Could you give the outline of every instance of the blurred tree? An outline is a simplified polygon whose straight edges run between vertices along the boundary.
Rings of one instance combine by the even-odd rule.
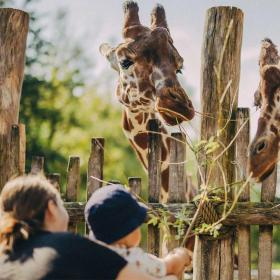
[[[96,136],[105,137],[106,141],[104,179],[116,179],[125,183],[128,176],[145,176],[143,171],[121,130],[121,109],[119,104],[115,104],[111,98],[105,98],[111,95],[106,92],[98,92],[95,86],[87,86],[85,80],[86,72],[93,66],[90,59],[86,57],[82,48],[69,34],[67,27],[67,15],[65,11],[59,9],[52,23],[55,27],[50,38],[46,39],[43,19],[49,15],[39,13],[36,9],[36,0],[23,0],[21,8],[30,14],[30,29],[27,46],[25,76],[22,92],[20,115],[20,121],[26,124],[27,140],[27,173],[29,169],[32,155],[40,155],[46,157],[45,172],[58,172],[62,174],[65,182],[68,156],[73,154],[81,156],[82,185],[84,189],[85,183],[87,163],[90,145],[90,138]],[[0,6],[9,6],[14,7],[16,1],[0,1]]]

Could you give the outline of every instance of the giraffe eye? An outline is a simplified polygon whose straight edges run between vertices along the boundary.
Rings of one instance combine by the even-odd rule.
[[[178,69],[177,71],[176,69],[176,74],[182,74],[182,69]]]
[[[265,142],[264,140],[260,142],[256,145],[255,150],[255,152],[258,154],[262,152],[267,146],[266,140]]]
[[[121,61],[120,64],[123,69],[128,69],[132,64],[133,66],[133,61],[132,61],[128,59],[125,59]]]

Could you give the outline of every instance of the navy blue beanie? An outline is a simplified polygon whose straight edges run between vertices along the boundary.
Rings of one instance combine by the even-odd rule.
[[[117,184],[105,186],[94,192],[88,201],[85,208],[85,219],[93,235],[96,239],[104,242],[110,244],[124,237],[133,231],[145,221],[147,213],[147,208],[142,205],[121,185]]]

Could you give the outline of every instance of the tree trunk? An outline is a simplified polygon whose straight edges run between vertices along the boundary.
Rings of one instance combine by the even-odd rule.
[[[214,158],[218,156],[224,148],[228,146],[235,133],[235,122],[230,120],[236,111],[238,98],[238,89],[240,73],[240,54],[241,50],[243,14],[241,10],[233,7],[214,7],[207,11],[202,52],[201,89],[202,110],[203,114],[201,125],[201,139],[207,140],[214,135],[215,141],[220,144],[220,148],[210,155],[200,154],[200,163],[202,166],[202,179],[208,180],[207,185],[213,187],[220,187],[223,191],[224,187],[223,173],[227,183],[229,184],[235,180],[235,167],[232,163],[234,160],[234,146],[232,145],[219,159],[219,164],[216,163],[211,171],[211,165],[208,161],[210,157]],[[234,233],[225,238],[220,240],[207,240],[202,237],[197,237],[194,261],[194,279],[199,280],[229,280],[233,279],[233,257]],[[227,193],[229,200],[231,193]]]
[[[13,171],[10,146],[11,138],[11,129],[13,124],[18,124],[20,98],[23,79],[23,75],[25,59],[25,55],[26,41],[28,29],[28,23],[29,19],[28,14],[22,11],[13,9],[0,9],[0,191],[8,179],[14,175]]]

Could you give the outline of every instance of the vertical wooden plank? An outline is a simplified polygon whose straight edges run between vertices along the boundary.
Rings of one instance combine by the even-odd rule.
[[[141,178],[139,177],[129,177],[128,179],[128,183],[131,193],[137,197],[137,198],[140,197],[141,191]]]
[[[243,18],[243,14],[240,9],[233,7],[214,7],[207,10],[202,51],[201,82],[201,103],[203,115],[201,123],[201,140],[209,140],[212,136],[221,146],[210,154],[200,153],[200,163],[202,166],[203,179],[207,180],[208,186],[215,186],[220,187],[223,193],[224,185],[224,177],[227,184],[231,184],[235,178],[235,169],[232,163],[235,159],[234,145],[223,153],[221,151],[230,144],[235,133],[235,122],[231,120],[235,114],[237,108],[238,96],[238,90],[240,74],[240,59],[242,40]],[[219,240],[207,240],[200,236],[196,239],[196,250],[194,256],[194,279],[199,280],[233,280],[234,240],[234,232],[228,236]],[[216,164],[211,168],[211,159],[219,158],[219,165],[215,159]],[[228,200],[231,200],[231,192],[227,192]]]
[[[26,155],[26,136],[25,125],[23,124],[19,124],[19,128],[20,142],[19,161],[19,174],[22,175],[25,173]]]
[[[238,108],[236,117],[237,123],[237,132],[243,124],[244,126],[242,129],[236,139],[236,181],[240,181],[240,186],[245,182],[247,178],[246,174],[247,162],[247,148],[249,144],[250,140],[250,135],[249,110],[248,108]],[[251,265],[250,230],[250,226],[246,226],[242,225],[237,227],[238,243],[238,280],[251,280]],[[239,197],[239,201],[243,202],[250,201],[250,186],[249,183]],[[245,121],[247,123],[244,125]]]
[[[67,172],[66,194],[66,201],[71,202],[76,202],[78,198],[78,194],[80,186],[80,158],[77,156],[70,156],[69,158]],[[69,229],[72,233],[77,231],[77,224],[70,221],[69,225]]]
[[[172,133],[171,135],[174,139],[171,138],[170,141],[170,156],[169,177],[168,199],[167,202],[170,203],[182,203],[186,202],[186,171],[185,167],[186,153],[186,144],[179,142],[180,141],[185,142],[185,136],[180,133]],[[180,245],[180,239],[176,239],[177,232],[176,228],[170,226],[170,235],[167,242],[167,251],[169,252]],[[178,141],[174,140],[178,138]],[[181,275],[180,279],[183,279]]]
[[[19,165],[20,147],[20,141],[19,126],[17,125],[12,125],[11,133],[10,148],[10,158],[9,160],[11,165],[10,168],[10,178],[13,178],[19,176],[20,172],[19,171]]]
[[[180,133],[173,133],[171,134],[174,139],[170,139],[170,162],[176,164],[170,164],[169,169],[169,180],[168,199],[168,203],[182,203],[186,202],[186,170],[185,166],[186,154],[186,144],[183,144],[181,141],[185,142],[185,136]],[[177,142],[176,139],[180,140]]]
[[[77,201],[79,188],[80,186],[80,157],[76,156],[70,156],[69,158],[67,172],[66,194],[66,197],[67,201],[72,201],[70,202]]]
[[[92,138],[91,141],[91,151],[90,156],[88,161],[87,182],[87,199],[89,198],[94,191],[101,187],[102,187],[102,182],[93,179],[91,176],[95,177],[99,179],[103,180],[103,173],[104,155],[104,151],[105,139],[103,138]]]
[[[38,156],[32,156],[31,168],[31,172],[29,172],[33,175],[37,175],[41,174],[42,176],[44,173],[44,157]]]
[[[273,227],[271,224],[266,226],[259,226],[259,245],[258,252],[259,252],[258,259],[258,280],[271,280],[272,276],[272,247]],[[262,184],[261,195],[261,201],[265,202],[274,201],[275,197],[277,182],[277,166],[272,174],[268,178],[264,180]]]
[[[18,123],[19,109],[23,76],[25,60],[26,39],[27,39],[29,17],[27,13],[16,9],[2,8],[0,10],[0,70],[0,191],[9,178],[14,174],[9,173],[14,169],[11,165],[14,164],[9,161],[11,157],[10,154],[10,140],[12,125]]]
[[[162,144],[161,139],[161,135],[158,134],[160,130],[159,127],[159,120],[153,119],[149,121],[149,137],[148,160],[148,203],[158,203],[160,200],[161,176],[161,146]],[[149,253],[159,256],[160,250],[160,233],[159,229],[149,224],[148,228],[147,249]]]
[[[61,192],[61,175],[58,173],[50,173],[52,174],[48,174],[47,177],[47,178],[54,187],[60,192]]]

